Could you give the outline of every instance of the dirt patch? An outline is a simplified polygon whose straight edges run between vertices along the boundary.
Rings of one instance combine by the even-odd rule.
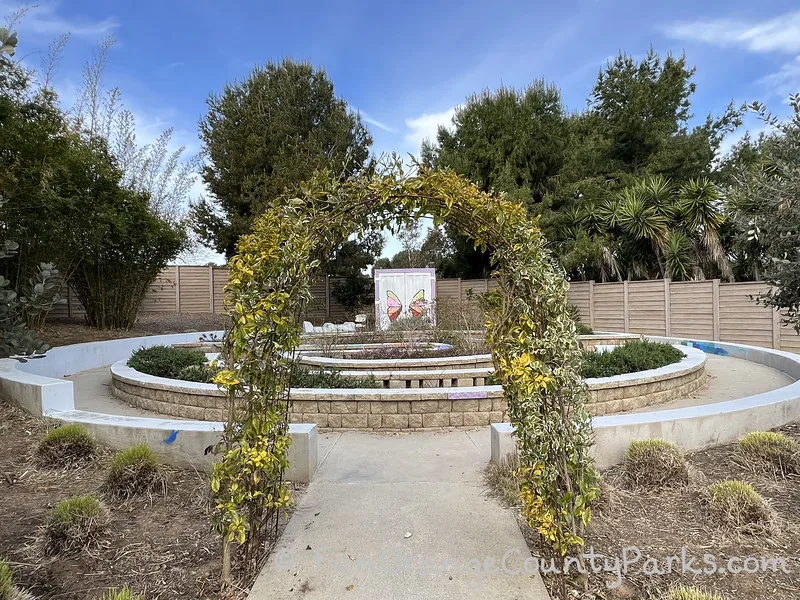
[[[97,493],[105,479],[111,459],[111,451],[102,448],[97,462],[83,468],[64,470],[50,470],[36,467],[33,458],[37,442],[49,426],[46,422],[0,401],[0,438],[4,441],[0,456],[0,557],[9,562],[15,570],[17,584],[41,599],[88,600],[113,587],[129,586],[149,600],[176,600],[203,599],[240,600],[253,581],[238,581],[237,590],[222,593],[219,584],[221,550],[220,537],[211,531],[209,486],[206,474],[190,470],[169,468],[166,474],[167,494],[123,503],[105,501],[111,511],[110,530],[98,550],[69,557],[45,558],[36,546],[36,534],[50,508],[63,499],[87,493]],[[303,490],[297,486],[294,492],[297,497]]]
[[[73,319],[57,319],[47,322],[40,333],[41,337],[52,347],[96,341],[173,333],[193,332],[223,330],[225,323],[225,315],[206,313],[146,313],[139,316],[134,326],[128,330],[100,330],[87,326],[83,320]]]
[[[620,585],[613,590],[607,587],[617,583],[617,575],[591,575],[587,591],[579,577],[563,578],[545,574],[545,581],[554,599],[564,597],[583,600],[638,599],[662,600],[672,585],[680,584],[696,586],[719,594],[726,600],[795,600],[800,597],[800,481],[797,476],[779,477],[772,469],[755,467],[742,461],[736,453],[736,444],[730,444],[687,455],[689,480],[687,484],[656,491],[628,488],[618,466],[603,473],[602,493],[585,539],[585,548],[610,558],[622,557],[625,547],[631,557],[637,548],[643,557],[620,578]],[[778,532],[755,534],[721,528],[713,523],[703,508],[702,491],[710,484],[728,479],[748,481],[772,506],[777,516]],[[672,572],[645,574],[644,564],[647,558],[654,558],[660,571],[668,571],[669,557],[681,557],[684,547],[687,561],[695,557],[692,567],[709,571],[698,575],[682,567],[682,560],[672,562]],[[733,558],[734,569],[743,569],[747,557],[758,557],[759,572],[734,574],[730,571],[728,561]],[[538,534],[520,523],[533,554],[542,556],[542,548]],[[778,430],[800,441],[800,423],[794,423]],[[785,572],[779,567],[773,572],[771,564],[762,562],[761,558],[785,558]],[[561,596],[560,585],[565,579],[567,596]],[[714,567],[704,561],[706,554],[713,557]],[[754,570],[756,565],[752,562],[747,565]]]

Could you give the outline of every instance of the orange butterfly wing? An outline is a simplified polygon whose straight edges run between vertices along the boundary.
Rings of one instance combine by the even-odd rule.
[[[390,321],[395,321],[399,316],[402,310],[402,304],[396,294],[391,290],[387,290],[387,314]]]
[[[424,289],[420,289],[414,296],[411,301],[409,305],[409,309],[414,317],[419,317],[423,315],[425,308]]]

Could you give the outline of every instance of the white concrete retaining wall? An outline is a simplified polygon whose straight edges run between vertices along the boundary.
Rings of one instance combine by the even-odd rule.
[[[628,447],[633,440],[660,438],[676,444],[684,451],[692,451],[735,441],[748,432],[772,429],[800,419],[800,380],[790,385],[757,395],[724,402],[684,408],[641,413],[601,416],[592,418],[595,440],[592,452],[598,468],[603,469],[622,462]],[[744,359],[779,370],[796,380],[800,378],[800,355],[754,346],[721,342],[647,336],[649,340],[687,345],[708,353]],[[501,452],[509,446],[512,428],[506,423],[492,426],[492,460],[503,458]]]
[[[23,363],[13,359],[0,359],[0,396],[34,414],[82,424],[101,442],[115,449],[123,449],[138,443],[147,443],[165,462],[178,466],[192,466],[209,469],[214,456],[205,450],[219,441],[224,426],[222,422],[121,416],[79,410],[75,409],[73,384],[62,377],[85,370],[104,366],[129,357],[132,352],[141,347],[197,342],[202,337],[221,336],[223,332],[212,332],[175,334],[104,341],[53,348],[43,357]],[[290,424],[289,431],[292,442],[288,450],[289,468],[284,476],[289,480],[307,483],[316,471],[318,463],[318,427],[314,424]]]

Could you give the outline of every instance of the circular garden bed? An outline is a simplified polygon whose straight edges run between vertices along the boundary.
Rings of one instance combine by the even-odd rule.
[[[323,428],[342,428],[396,430],[478,426],[506,420],[508,416],[501,386],[492,384],[491,355],[482,355],[397,359],[364,359],[334,358],[302,354],[293,380],[290,421],[314,423]],[[662,403],[688,395],[703,384],[705,355],[698,349],[635,341],[620,348],[597,344],[585,364],[589,374],[610,374],[606,377],[586,377],[590,395],[589,410],[593,415],[605,415]],[[209,383],[215,369],[206,362],[217,355],[202,351],[215,349],[207,346],[195,351],[153,348],[135,353],[130,359],[117,362],[111,367],[113,394],[134,406],[157,413],[182,418],[216,421],[224,420],[226,398],[214,383]],[[173,354],[182,354],[173,360],[165,358]],[[364,348],[344,348],[359,351]]]

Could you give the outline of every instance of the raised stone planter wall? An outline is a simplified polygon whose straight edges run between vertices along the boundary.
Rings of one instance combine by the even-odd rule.
[[[290,421],[316,424],[325,429],[407,430],[458,427],[475,427],[506,420],[507,410],[501,386],[474,385],[470,387],[424,386],[399,389],[293,389]],[[698,349],[681,347],[687,356],[679,363],[659,369],[609,378],[586,380],[591,394],[589,409],[594,416],[629,410],[685,396],[702,384],[706,356]],[[141,374],[120,361],[112,366],[113,393],[122,400],[146,410],[182,418],[219,421],[225,419],[225,398],[215,385],[177,381]]]

